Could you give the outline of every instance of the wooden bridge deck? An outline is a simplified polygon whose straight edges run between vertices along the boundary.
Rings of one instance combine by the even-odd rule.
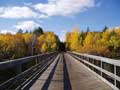
[[[46,70],[36,81],[30,88],[30,90],[112,90],[112,88],[98,78],[91,72],[81,63],[68,54],[65,53],[64,56],[64,58],[62,54],[60,54],[54,61]]]

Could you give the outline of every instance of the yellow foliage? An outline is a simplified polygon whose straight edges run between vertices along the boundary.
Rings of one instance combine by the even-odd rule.
[[[42,54],[43,53],[47,52],[48,47],[46,43],[43,43],[41,49]]]
[[[78,29],[77,28],[71,32],[68,32],[66,35],[66,48],[69,50],[77,51],[83,53],[87,53],[99,55],[108,56],[112,55],[112,53],[118,53],[116,54],[117,56],[119,52],[118,52],[117,47],[119,50],[120,46],[120,28],[110,29],[105,30],[107,31],[101,32],[82,32],[82,34],[80,34]]]
[[[32,42],[33,36],[32,34],[28,33],[24,34],[23,33],[23,37],[25,41],[26,44],[27,42],[27,44]]]
[[[57,49],[57,45],[58,44],[54,43],[51,45],[51,49],[56,50]]]
[[[46,51],[54,51],[57,50],[58,47],[58,41],[59,41],[58,38],[56,36],[53,32],[46,32],[38,37],[38,45],[37,45],[37,48],[40,50],[40,52],[44,52],[44,50],[46,50]],[[45,43],[47,45],[47,48],[46,49],[42,49],[42,51],[41,51],[41,48],[44,46],[45,47]],[[44,45],[43,44],[44,44]],[[47,50],[46,49],[47,49]]]
[[[74,28],[72,32],[66,34],[66,48],[70,49],[71,50],[76,50],[74,51],[78,50],[78,49],[80,45],[80,33],[78,29],[79,28]]]

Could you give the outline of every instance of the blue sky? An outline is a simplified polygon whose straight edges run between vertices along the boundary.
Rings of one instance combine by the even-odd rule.
[[[90,30],[93,31],[99,31],[103,29],[105,25],[111,28],[120,26],[120,0],[0,0],[0,32],[3,33],[9,32],[13,33],[17,32],[18,29],[21,28],[24,30],[29,29],[27,30],[31,30],[35,28],[36,27],[40,26],[46,31],[52,31],[59,35],[60,39],[63,40],[65,39],[65,33],[71,31],[75,26],[79,27],[81,31],[85,31],[88,26],[89,26]]]

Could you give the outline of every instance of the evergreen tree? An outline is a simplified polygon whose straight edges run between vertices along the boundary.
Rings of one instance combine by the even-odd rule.
[[[102,31],[103,32],[105,32],[108,28],[106,25]]]
[[[42,34],[43,34],[43,29],[40,27],[36,28],[35,27],[35,31],[34,29],[33,34],[37,35],[38,36]]]
[[[19,29],[17,33],[19,34],[23,34],[23,30],[21,29]]]

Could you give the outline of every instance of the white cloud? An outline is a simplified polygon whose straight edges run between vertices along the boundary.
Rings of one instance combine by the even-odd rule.
[[[95,1],[97,0],[48,0],[48,3],[39,3],[35,4],[29,3],[24,3],[24,6],[16,6],[4,7],[0,7],[0,17],[3,18],[45,18],[51,16],[65,16],[72,15],[77,13],[82,12],[88,9],[88,8],[95,7],[96,5]]]
[[[8,33],[15,34],[16,32],[17,31],[10,30],[4,29],[6,30],[0,30],[0,33],[4,34]]]
[[[5,18],[34,18],[43,17],[43,14],[42,16],[35,12],[31,9],[30,8],[25,6],[23,7],[13,6],[15,7],[0,7],[0,17]]]
[[[0,30],[0,33],[5,34],[7,33],[16,34],[16,31],[17,33],[18,29],[22,29],[23,31],[28,30],[32,30],[40,26],[41,25],[33,21],[21,21],[23,22],[19,22],[11,28],[13,28],[13,30],[5,29]]]
[[[32,2],[28,2],[30,3],[24,3],[25,6],[31,6],[32,4]]]
[[[41,26],[39,24],[33,21],[24,21],[22,22],[18,22],[17,25],[12,26],[15,27],[17,29],[29,30],[33,30],[35,28]]]
[[[29,8],[27,7],[18,7],[14,6],[16,7],[1,7],[0,10],[1,14],[0,12],[0,17],[7,18],[24,18],[33,17],[37,17],[38,15]]]
[[[88,9],[88,8],[96,6],[95,5],[95,0],[49,0],[47,4],[37,3],[39,4],[34,5],[34,7],[35,9],[40,11],[40,12],[45,14],[49,16],[59,15],[64,16],[70,15],[73,14],[80,12],[81,12]]]

